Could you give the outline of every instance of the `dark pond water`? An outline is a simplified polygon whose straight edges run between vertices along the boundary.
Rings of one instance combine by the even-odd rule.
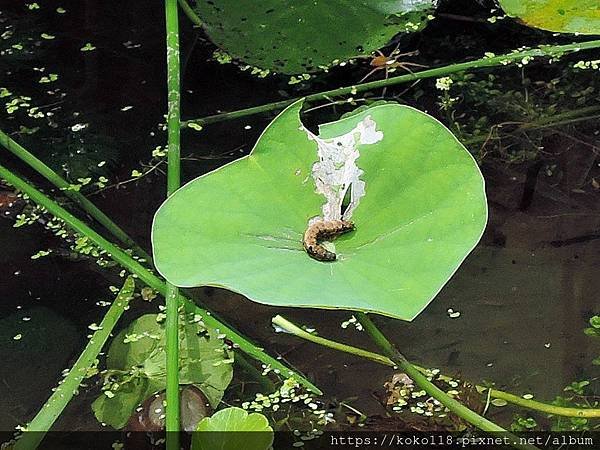
[[[413,361],[476,381],[489,380],[516,393],[534,392],[537,398],[551,400],[571,381],[599,376],[590,361],[600,354],[600,343],[582,334],[590,316],[599,313],[600,271],[600,191],[589,182],[598,175],[599,126],[592,122],[582,125],[576,133],[548,135],[543,152],[531,161],[513,165],[489,157],[482,165],[488,188],[491,220],[482,241],[431,305],[412,323],[376,318],[383,330]],[[132,170],[149,159],[153,147],[164,144],[165,134],[157,129],[165,110],[165,82],[162,5],[136,1],[104,2],[89,0],[60,2],[68,12],[59,17],[46,1],[37,15],[12,2],[2,1],[1,27],[11,26],[26,39],[45,33],[55,35],[55,41],[36,46],[26,59],[0,57],[0,86],[34,98],[55,111],[57,127],[43,126],[38,133],[17,138],[38,156],[58,168],[65,162],[74,175],[96,158],[109,161],[106,174],[113,180],[127,180]],[[109,297],[108,285],[119,283],[119,277],[88,262],[53,256],[32,260],[31,255],[44,248],[62,248],[40,225],[16,229],[8,218],[0,221],[0,299],[0,429],[9,430],[30,419],[85,343],[89,323],[98,322],[105,310],[96,303]],[[353,327],[342,328],[340,324],[351,316],[350,312],[280,309],[262,306],[221,289],[195,289],[195,296],[248,335],[307,374],[325,391],[326,399],[353,399],[350,404],[367,415],[385,414],[376,394],[391,375],[388,369],[272,332],[270,318],[281,312],[294,321],[316,327],[322,335],[373,349],[367,338]],[[306,89],[289,86],[285,78],[257,79],[231,65],[221,65],[210,58],[214,47],[182,18],[182,51],[185,62],[183,108],[185,119],[246,107],[358,81],[368,68],[336,69]],[[509,25],[495,29],[486,23],[466,22],[447,17],[431,24],[426,33],[402,41],[406,49],[419,48],[423,64],[435,65],[481,55],[485,51],[502,51],[537,42],[562,42],[550,35]],[[193,178],[248,152],[271,117],[258,116],[183,133],[183,146],[185,179]],[[141,180],[90,197],[144,247],[148,248],[151,217],[164,198],[165,178],[158,170]],[[57,425],[64,429],[94,429],[98,426],[88,406],[98,391],[92,387],[76,398]],[[410,90],[402,100],[446,120],[436,103],[434,80],[413,87],[424,91],[417,101]],[[51,95],[38,82],[37,66],[60,75],[56,87],[67,96]],[[43,186],[48,186],[3,150],[0,160]],[[331,118],[342,111],[326,109],[307,116],[309,124]],[[1,111],[1,129],[16,132],[21,122]],[[523,78],[520,68],[502,70],[507,83]],[[144,305],[128,312],[122,323],[126,323],[150,307]],[[445,8],[449,14],[464,14],[460,2]],[[80,135],[69,130],[77,123],[90,124]],[[88,41],[97,48],[88,55],[79,50]],[[538,66],[531,71],[542,74],[547,68]],[[562,174],[558,180],[548,168]],[[440,54],[436,48],[453,48]],[[450,309],[461,316],[451,318]]]

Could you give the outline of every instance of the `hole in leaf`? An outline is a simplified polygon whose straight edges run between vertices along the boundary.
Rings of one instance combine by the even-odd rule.
[[[351,190],[352,184],[350,184],[347,189],[341,206],[341,216],[343,217],[350,204],[351,200]]]

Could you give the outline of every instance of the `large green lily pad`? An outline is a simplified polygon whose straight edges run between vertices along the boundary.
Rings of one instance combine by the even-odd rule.
[[[499,0],[500,5],[507,15],[521,19],[527,25],[534,27],[556,32],[588,34],[600,34],[600,2],[596,0]]]
[[[448,129],[431,116],[410,107],[393,104],[380,105],[320,127],[320,144],[339,150],[339,157],[357,138],[370,143],[357,144],[358,158],[355,162],[362,172],[353,185],[357,200],[350,218],[357,229],[334,240],[337,261],[323,262],[310,258],[303,248],[302,237],[310,219],[322,216],[327,197],[317,191],[312,167],[318,161],[316,136],[310,139],[300,120],[301,102],[297,102],[280,114],[264,131],[250,155],[193,180],[174,194],[159,208],[154,219],[152,239],[156,268],[169,282],[182,287],[206,285],[224,287],[266,305],[349,309],[378,313],[406,320],[415,318],[436,295],[480,239],[486,223],[487,210],[483,178],[473,158]],[[364,181],[364,195],[360,197],[360,183]]]
[[[335,60],[344,60],[369,53],[384,46],[399,32],[419,30],[426,23],[428,14],[436,4],[437,0],[260,0],[245,1],[242,6],[239,0],[196,0],[194,9],[203,22],[203,28],[214,43],[234,57],[250,65],[288,74],[295,74],[315,71],[321,66],[328,66]]]

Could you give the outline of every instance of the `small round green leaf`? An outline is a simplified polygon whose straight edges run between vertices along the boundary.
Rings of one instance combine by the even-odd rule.
[[[335,60],[345,60],[369,53],[384,46],[397,34],[404,31],[415,31],[423,27],[427,20],[428,13],[435,7],[437,0],[328,0],[324,1],[304,0],[285,1],[277,0],[260,0],[246,1],[241,8],[239,0],[195,0],[195,10],[202,21],[204,29],[214,43],[232,56],[252,66],[289,74],[298,74],[318,70],[319,66],[328,66]]]
[[[600,34],[600,3],[596,0],[499,0],[500,5],[507,15],[520,19],[526,24],[530,26],[556,32],[569,33],[589,34],[593,35]]]
[[[199,424],[197,430],[193,437],[192,450],[268,450],[272,446],[274,438],[273,431],[264,415],[257,413],[248,414],[245,410],[235,407],[230,407],[217,412],[211,417],[204,418]]]
[[[378,313],[406,320],[415,318],[437,294],[480,239],[487,220],[487,210],[483,178],[472,156],[439,121],[415,109],[395,104],[380,105],[320,127],[318,137],[304,129],[299,116],[302,103],[298,101],[280,114],[264,131],[250,155],[193,180],[175,193],[159,208],[154,219],[152,240],[156,267],[169,282],[182,287],[219,286],[240,293],[252,300],[270,305],[346,309]],[[348,199],[350,203],[343,216],[355,223],[355,230],[339,237],[328,245],[337,253],[337,261],[323,262],[311,258],[303,248],[303,235],[312,218],[337,216]],[[330,159],[321,162],[317,152],[329,152]]]

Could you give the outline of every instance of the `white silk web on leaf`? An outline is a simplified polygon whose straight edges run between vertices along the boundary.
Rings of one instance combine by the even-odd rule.
[[[316,186],[316,192],[323,195],[326,201],[322,208],[322,217],[310,218],[309,225],[320,220],[349,220],[365,193],[365,182],[360,179],[363,172],[357,165],[357,159],[361,156],[357,146],[377,143],[383,139],[383,132],[377,130],[375,121],[370,116],[366,116],[358,125],[348,133],[324,140],[303,127],[309,139],[317,143],[319,160],[313,165],[311,174]],[[350,202],[342,213],[343,202],[349,190],[350,194]]]

